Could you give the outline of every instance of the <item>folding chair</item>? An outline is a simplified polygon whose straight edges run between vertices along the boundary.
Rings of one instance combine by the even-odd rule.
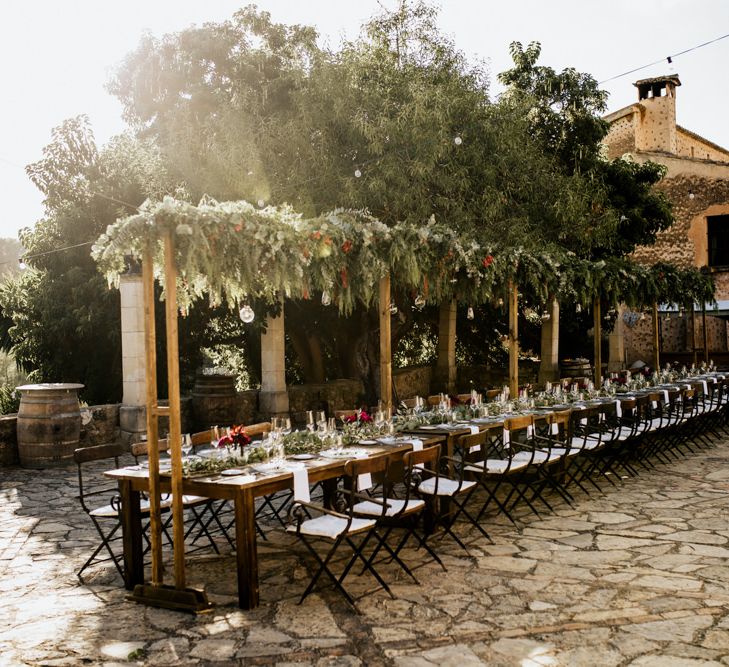
[[[353,598],[343,586],[343,582],[357,561],[361,559],[365,570],[369,571],[386,592],[394,599],[391,589],[365,555],[364,551],[371,538],[377,536],[376,530],[377,520],[373,518],[363,518],[356,516],[354,508],[357,502],[364,501],[383,506],[384,502],[356,492],[359,476],[378,472],[386,475],[390,457],[386,455],[366,459],[346,461],[344,469],[344,487],[336,490],[332,505],[340,509],[334,510],[314,503],[297,500],[293,502],[289,514],[295,521],[286,528],[287,532],[295,534],[305,546],[316,562],[316,569],[307,587],[299,600],[299,605],[309,595],[322,575],[326,575],[354,609],[358,611]],[[338,576],[333,573],[330,567],[333,558],[341,546],[346,544],[351,549],[351,556]],[[319,541],[325,541],[330,545],[324,557],[320,556],[314,544]]]
[[[378,528],[385,528],[384,534],[378,534],[378,544],[369,559],[371,564],[383,547],[399,565],[415,582],[419,583],[409,567],[400,559],[399,555],[411,536],[417,539],[419,546],[424,548],[441,567],[446,568],[438,556],[427,543],[427,534],[420,535],[417,531],[418,522],[426,506],[425,502],[418,494],[418,488],[425,478],[437,475],[440,456],[440,444],[420,451],[404,453],[402,474],[391,475],[393,468],[387,467],[388,474],[383,478],[380,486],[381,494],[374,497],[378,502],[368,500],[355,503],[354,512],[357,517],[376,519]],[[387,540],[395,528],[404,528],[404,534],[394,549],[390,548]],[[399,497],[395,493],[395,484],[401,481],[404,488]],[[365,490],[358,487],[358,491]]]
[[[203,534],[216,553],[221,553],[208,528],[208,522],[204,521],[206,513],[211,512],[211,521],[215,520],[226,536],[231,541],[222,525],[219,521],[213,505],[215,501],[207,497],[192,495],[183,495],[183,510],[189,510],[193,517],[184,533],[185,541],[197,529],[197,534],[192,541],[196,542]],[[131,452],[137,462],[141,456],[147,456],[149,451],[149,445],[147,441],[131,444]],[[160,439],[157,443],[158,451],[166,453],[168,446],[167,439]],[[168,528],[168,522],[163,527]]]
[[[77,573],[78,578],[83,581],[82,574],[91,564],[112,561],[123,579],[123,555],[114,551],[113,544],[122,539],[119,533],[121,526],[121,501],[116,483],[106,479],[89,484],[85,470],[86,465],[107,461],[108,468],[119,468],[119,457],[126,453],[125,447],[117,444],[107,444],[90,447],[79,448],[74,451],[74,458],[78,472],[78,498],[83,509],[91,520],[100,538],[101,542]],[[140,504],[142,516],[149,517],[149,500],[142,497]],[[164,511],[168,511],[171,503],[167,500],[163,500],[160,507]],[[149,526],[149,522],[143,527],[142,536],[147,540],[146,532]],[[172,539],[164,526],[163,531],[169,541]],[[97,500],[108,500],[107,504],[97,505]],[[109,556],[98,557],[104,550]]]

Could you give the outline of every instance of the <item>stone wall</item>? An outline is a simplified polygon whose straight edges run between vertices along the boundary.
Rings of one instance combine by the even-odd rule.
[[[635,140],[634,117],[632,113],[629,113],[611,123],[608,134],[605,139],[605,143],[608,147],[607,151],[609,159],[618,158],[627,153],[633,153],[635,150]]]
[[[19,463],[17,443],[17,414],[0,415],[0,467],[15,465]]]
[[[671,353],[692,352],[691,319],[690,313],[683,316],[672,314],[668,320],[665,314],[660,314],[660,348],[662,352]],[[628,366],[637,360],[642,360],[651,365],[653,356],[653,330],[651,317],[647,317],[643,320],[639,320],[633,327],[625,326],[624,335],[626,362]],[[729,329],[727,322],[720,318],[707,315],[707,330],[708,346],[710,353],[725,352],[729,349],[728,341]],[[703,349],[703,331],[701,314],[697,312],[695,320],[696,328],[695,340],[697,349]]]
[[[433,375],[433,368],[430,366],[414,366],[393,370],[393,380],[397,397],[400,400],[411,398],[418,396],[424,397],[429,395],[431,391],[431,383]]]

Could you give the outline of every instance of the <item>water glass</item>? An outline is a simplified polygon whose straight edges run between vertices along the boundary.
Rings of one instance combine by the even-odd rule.
[[[193,450],[193,445],[191,436],[189,433],[183,434],[182,447],[183,456],[188,457]]]

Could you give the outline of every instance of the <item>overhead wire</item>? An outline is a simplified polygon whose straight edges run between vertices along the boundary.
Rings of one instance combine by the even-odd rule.
[[[670,64],[672,63],[672,59],[720,41],[729,37],[729,33],[716,38],[670,55],[653,62],[627,71],[598,82],[598,85],[600,85],[656,65],[666,61]]]

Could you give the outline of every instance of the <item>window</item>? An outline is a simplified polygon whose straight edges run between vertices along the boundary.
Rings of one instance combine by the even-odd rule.
[[[708,252],[708,265],[712,267],[723,266],[729,266],[729,215],[707,216]]]

